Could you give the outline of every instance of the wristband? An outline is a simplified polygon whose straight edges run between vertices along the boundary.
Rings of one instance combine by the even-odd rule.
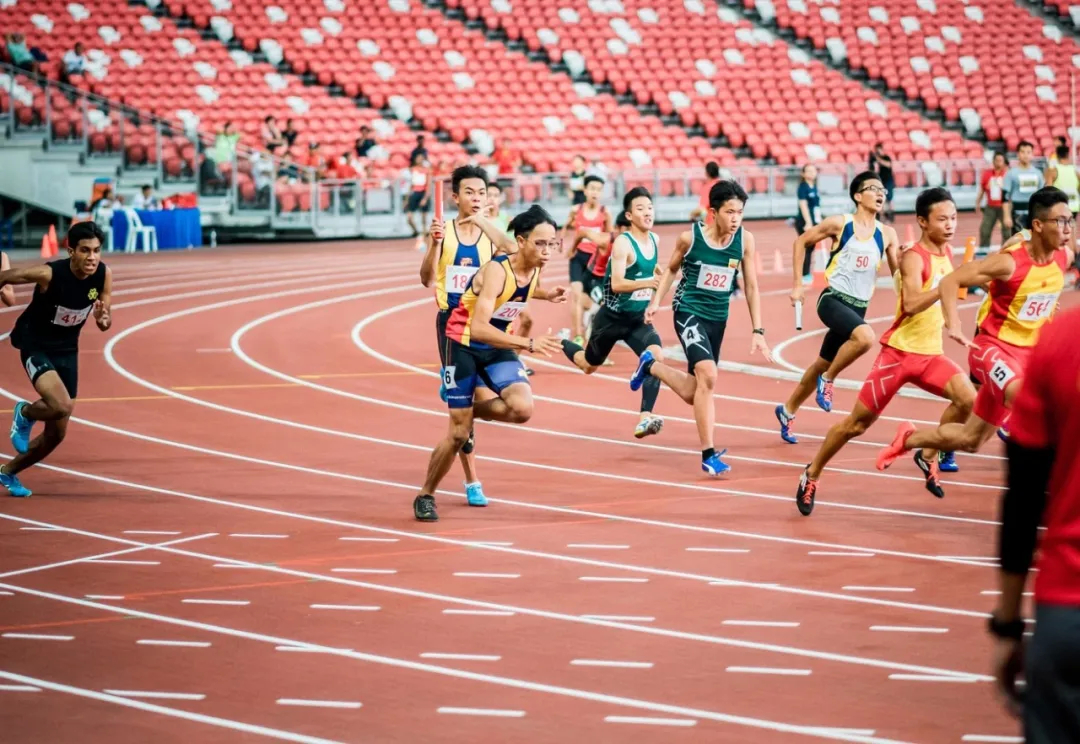
[[[534,353],[534,343],[533,338],[529,337],[529,345],[528,349],[530,353]]]
[[[1022,639],[1026,627],[1023,619],[1018,619],[1008,622],[999,621],[996,615],[991,615],[988,622],[988,629],[991,634],[998,638],[1018,641]]]
[[[753,334],[756,334],[764,336],[765,332],[765,328],[757,328],[753,329]]]

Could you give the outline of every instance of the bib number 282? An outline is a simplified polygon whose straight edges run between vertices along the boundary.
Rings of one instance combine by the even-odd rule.
[[[727,292],[731,290],[735,272],[733,268],[702,265],[699,273],[697,286],[702,289],[719,292]]]

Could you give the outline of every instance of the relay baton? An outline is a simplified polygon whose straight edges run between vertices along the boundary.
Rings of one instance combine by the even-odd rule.
[[[443,219],[443,185],[441,180],[436,180],[434,187],[434,219],[441,222]]]
[[[797,300],[795,303],[795,324],[796,330],[801,331],[803,324],[802,320],[803,302],[802,300]]]

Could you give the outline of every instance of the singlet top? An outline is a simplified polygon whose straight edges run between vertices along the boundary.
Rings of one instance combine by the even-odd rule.
[[[980,333],[986,333],[1003,342],[1020,347],[1033,347],[1037,341],[1040,329],[1053,315],[1064,287],[1064,279],[1067,266],[1067,251],[1058,249],[1047,264],[1037,264],[1030,255],[1028,242],[1023,242],[1001,251],[1013,256],[1016,268],[1009,280],[995,280],[990,283],[988,293],[978,311],[977,322]]]
[[[597,213],[594,217],[588,217],[585,211],[586,205],[582,204],[575,210],[574,226],[602,232],[606,226],[607,216],[606,206],[601,205]],[[596,244],[586,239],[582,239],[578,244],[577,251],[587,254],[594,254],[597,248]]]
[[[52,271],[52,277],[46,290],[42,291],[40,286],[35,286],[31,302],[17,319],[11,334],[12,345],[20,350],[70,352],[77,351],[80,333],[104,287],[107,266],[100,260],[94,273],[85,279],[78,278],[72,271],[70,258],[64,258],[48,263]]]
[[[492,259],[493,249],[491,241],[483,232],[475,244],[462,244],[457,234],[456,221],[450,221],[446,226],[441,252],[436,267],[436,299],[440,310],[451,310],[457,306],[474,273],[484,264]]]
[[[632,315],[643,315],[653,297],[653,289],[640,289],[630,293],[617,293],[612,288],[612,276],[609,262],[606,270],[603,286],[603,306],[613,313]],[[652,278],[658,259],[658,238],[655,233],[649,232],[649,239],[652,245],[652,257],[646,257],[637,242],[629,232],[621,233],[629,240],[634,256],[634,261],[626,266],[625,279],[629,281],[636,281]]]
[[[903,290],[902,281],[898,276],[896,316],[893,325],[881,336],[881,343],[906,352],[927,355],[939,355],[944,353],[943,340],[944,315],[939,301],[918,313],[909,315],[903,311]],[[914,251],[922,258],[921,291],[927,291],[937,287],[943,277],[952,271],[951,246],[946,245],[944,255],[933,254],[918,242],[905,250]]]
[[[504,332],[525,308],[528,300],[533,294],[538,283],[540,273],[539,269],[534,271],[530,280],[525,286],[519,286],[508,256],[501,255],[492,259],[504,270],[503,287],[495,301],[490,324]],[[471,340],[471,327],[477,296],[473,287],[474,276],[469,281],[468,287],[461,297],[458,305],[452,312],[446,326],[446,336],[465,346],[478,349],[492,349],[491,345]]]
[[[705,236],[703,223],[697,221],[692,228],[692,243],[682,262],[682,277],[673,298],[673,311],[690,313],[704,320],[726,321],[728,316],[730,296],[735,286],[735,275],[743,259],[743,229],[741,225],[723,247],[716,247],[709,243]]]
[[[1056,171],[1056,178],[1053,186],[1065,192],[1069,200],[1069,209],[1075,215],[1080,209],[1080,177],[1075,164],[1070,163],[1068,164],[1057,164],[1054,166]]]
[[[835,243],[829,257],[825,275],[828,285],[831,289],[861,303],[869,303],[876,287],[877,273],[885,251],[885,238],[881,223],[875,219],[871,235],[865,238],[858,238],[854,215],[850,214],[845,216],[845,224],[838,239]]]

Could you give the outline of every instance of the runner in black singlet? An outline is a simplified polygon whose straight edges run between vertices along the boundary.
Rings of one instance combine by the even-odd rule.
[[[34,402],[19,401],[15,406],[10,438],[18,455],[0,468],[0,483],[15,497],[29,497],[32,492],[20,483],[17,474],[47,457],[64,439],[69,418],[72,414],[78,386],[78,342],[83,326],[92,313],[99,330],[106,331],[111,327],[111,272],[100,259],[104,234],[94,222],[82,222],[72,226],[67,236],[68,257],[33,267],[0,271],[0,287],[17,284],[36,284],[32,300],[17,320],[11,335],[12,346],[19,350],[22,364],[40,398]],[[44,421],[44,432],[31,442],[30,435],[35,421]]]

